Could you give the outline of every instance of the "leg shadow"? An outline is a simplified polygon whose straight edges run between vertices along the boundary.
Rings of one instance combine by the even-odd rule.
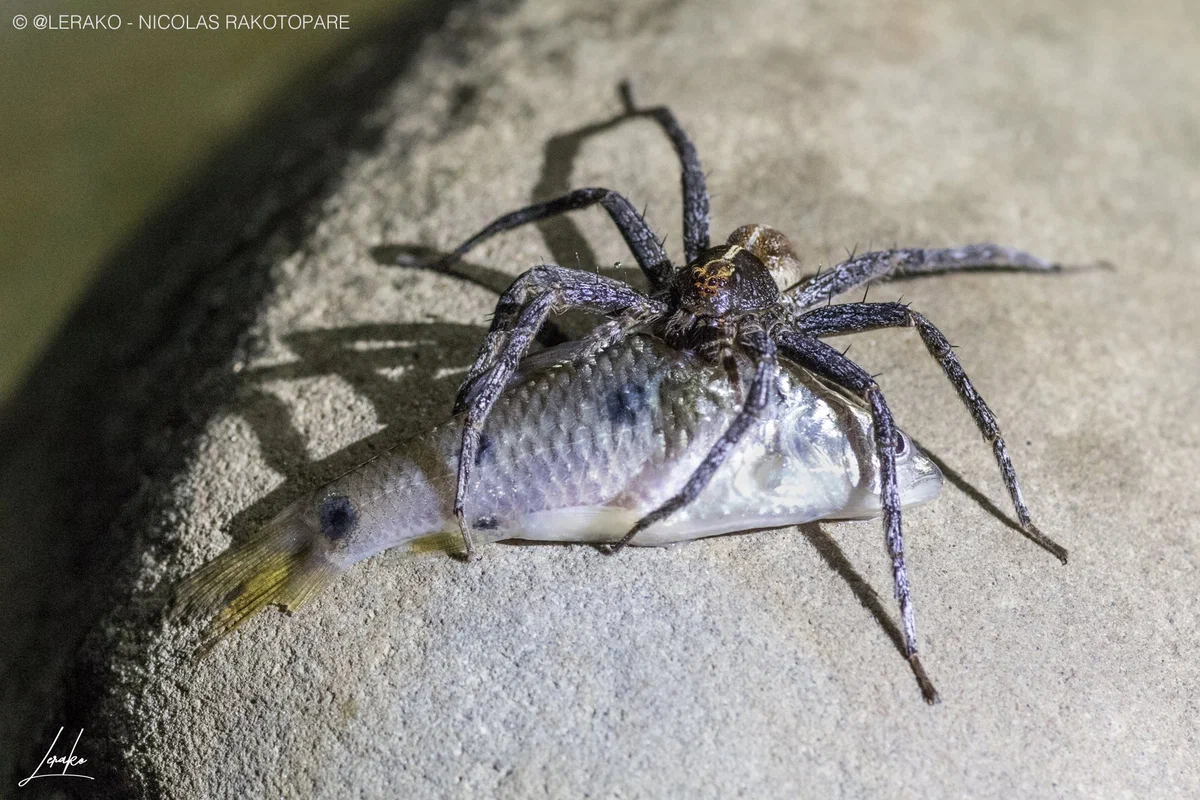
[[[835,571],[848,585],[862,606],[872,614],[910,668],[919,688],[926,697],[928,679],[914,662],[908,660],[902,631],[889,614],[882,599],[869,583],[858,573],[835,540],[823,531],[817,522],[799,526],[800,531],[817,550],[829,567]]]
[[[1047,537],[1044,541],[1024,529],[1018,522],[1008,515],[994,503],[982,492],[966,480],[962,475],[952,468],[943,460],[914,438],[913,441],[940,470],[950,483],[973,500],[986,512],[1062,562],[1066,564],[1067,550]]]
[[[603,134],[629,121],[641,118],[621,112],[608,120],[587,125],[550,138],[544,148],[543,163],[539,179],[531,191],[531,201],[536,203],[562,196],[571,190],[571,176],[574,164],[583,145],[589,138]],[[596,264],[596,255],[568,213],[533,223],[542,235],[554,262],[563,266],[596,269],[611,277],[628,282],[643,290],[647,285],[639,269],[601,268]],[[431,269],[492,290],[499,295],[512,281],[514,276],[488,267],[462,263],[433,267],[432,262],[445,255],[426,247],[410,245],[383,245],[372,249],[372,256],[383,265]]]
[[[274,471],[289,476],[286,482],[234,517],[229,530],[235,542],[249,536],[259,525],[306,492],[333,479],[444,420],[462,377],[486,331],[476,326],[445,323],[416,324],[369,324],[336,329],[298,332],[285,337],[284,343],[300,357],[296,361],[244,371],[230,412],[242,417],[255,432],[264,459]],[[268,382],[332,376],[340,377],[361,397],[370,402],[383,429],[319,460],[310,459],[305,435],[294,425],[292,408],[263,386]]]
[[[541,202],[566,194],[572,188],[570,179],[575,161],[584,143],[590,138],[605,133],[630,119],[622,114],[606,121],[590,124],[553,137],[545,145],[541,174],[531,193],[531,202]],[[535,223],[554,259],[564,266],[575,266],[577,262],[586,265],[595,265],[596,256],[576,224],[565,214]]]
[[[820,524],[814,522],[799,526],[800,531],[821,556],[829,567],[845,581],[861,605],[871,613],[901,655],[905,655],[905,645],[903,635],[899,627],[890,615],[883,601],[875,590],[857,571],[835,540],[821,528]]]

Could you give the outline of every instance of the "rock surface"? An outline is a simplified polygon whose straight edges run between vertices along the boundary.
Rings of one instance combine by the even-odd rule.
[[[123,562],[127,593],[92,631],[71,687],[90,700],[75,710],[113,796],[225,797],[750,796],[1197,797],[1200,656],[1200,420],[1200,273],[1197,12],[1186,3],[1061,4],[859,3],[531,2],[498,11],[467,5],[423,45],[373,115],[381,134],[342,163],[299,235],[255,246],[269,286],[244,337],[208,370],[219,393],[169,469],[151,473],[120,520],[135,554]],[[497,214],[575,186],[610,186],[649,206],[648,219],[678,250],[678,174],[671,148],[649,121],[614,123],[617,80],[631,75],[644,102],[668,102],[692,134],[711,177],[714,239],[751,220],[784,229],[813,268],[867,247],[1003,241],[1068,263],[1108,258],[1118,269],[1055,276],[979,275],[935,278],[872,289],[875,300],[904,296],[945,331],[1004,428],[1036,519],[1073,554],[1066,568],[1015,531],[989,449],[913,333],[893,330],[856,337],[851,354],[879,378],[901,425],[953,471],[939,500],[904,517],[923,657],[945,701],[926,708],[899,650],[879,522],[822,524],[604,557],[588,547],[488,546],[479,564],[384,554],[358,566],[299,614],[263,613],[197,665],[187,660],[195,632],[169,626],[159,614],[170,586],[309,486],[441,419],[506,277],[543,260],[590,266],[632,261],[602,213],[592,211],[497,238],[470,256],[473,282],[386,265],[377,247],[448,249]]]

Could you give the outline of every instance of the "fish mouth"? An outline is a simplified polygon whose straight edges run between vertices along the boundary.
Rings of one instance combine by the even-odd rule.
[[[908,463],[904,464],[899,471],[901,480],[899,489],[901,503],[904,507],[926,503],[934,499],[939,493],[944,481],[943,474],[937,465],[922,451],[914,445],[914,451]]]

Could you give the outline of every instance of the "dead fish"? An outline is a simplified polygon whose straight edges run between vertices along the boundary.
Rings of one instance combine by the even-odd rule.
[[[587,358],[570,342],[527,358],[489,415],[478,452],[467,509],[477,542],[510,539],[599,543],[618,540],[638,519],[677,493],[739,408],[738,388],[723,367],[669,347],[656,337],[638,335]],[[177,592],[176,614],[214,616],[202,636],[204,651],[268,604],[296,610],[357,562],[388,549],[452,551],[462,543],[452,510],[463,422],[458,416],[426,433],[401,444],[292,503],[256,533],[187,577]],[[878,517],[880,480],[870,415],[852,397],[784,361],[769,412],[745,437],[695,502],[638,535],[631,545],[661,545],[731,532],[793,525],[816,520]],[[940,470],[902,431],[896,457],[901,504],[909,506],[934,499],[943,483]],[[741,362],[742,386],[747,385],[751,365]]]

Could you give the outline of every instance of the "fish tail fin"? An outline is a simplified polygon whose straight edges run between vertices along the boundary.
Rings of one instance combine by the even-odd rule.
[[[287,509],[265,525],[248,540],[230,548],[184,579],[177,589],[172,615],[177,618],[192,618],[213,615],[201,635],[201,642],[195,653],[197,658],[204,656],[223,638],[267,605],[278,605],[289,611],[297,609],[321,592],[341,572],[314,547],[313,536],[293,509]]]

